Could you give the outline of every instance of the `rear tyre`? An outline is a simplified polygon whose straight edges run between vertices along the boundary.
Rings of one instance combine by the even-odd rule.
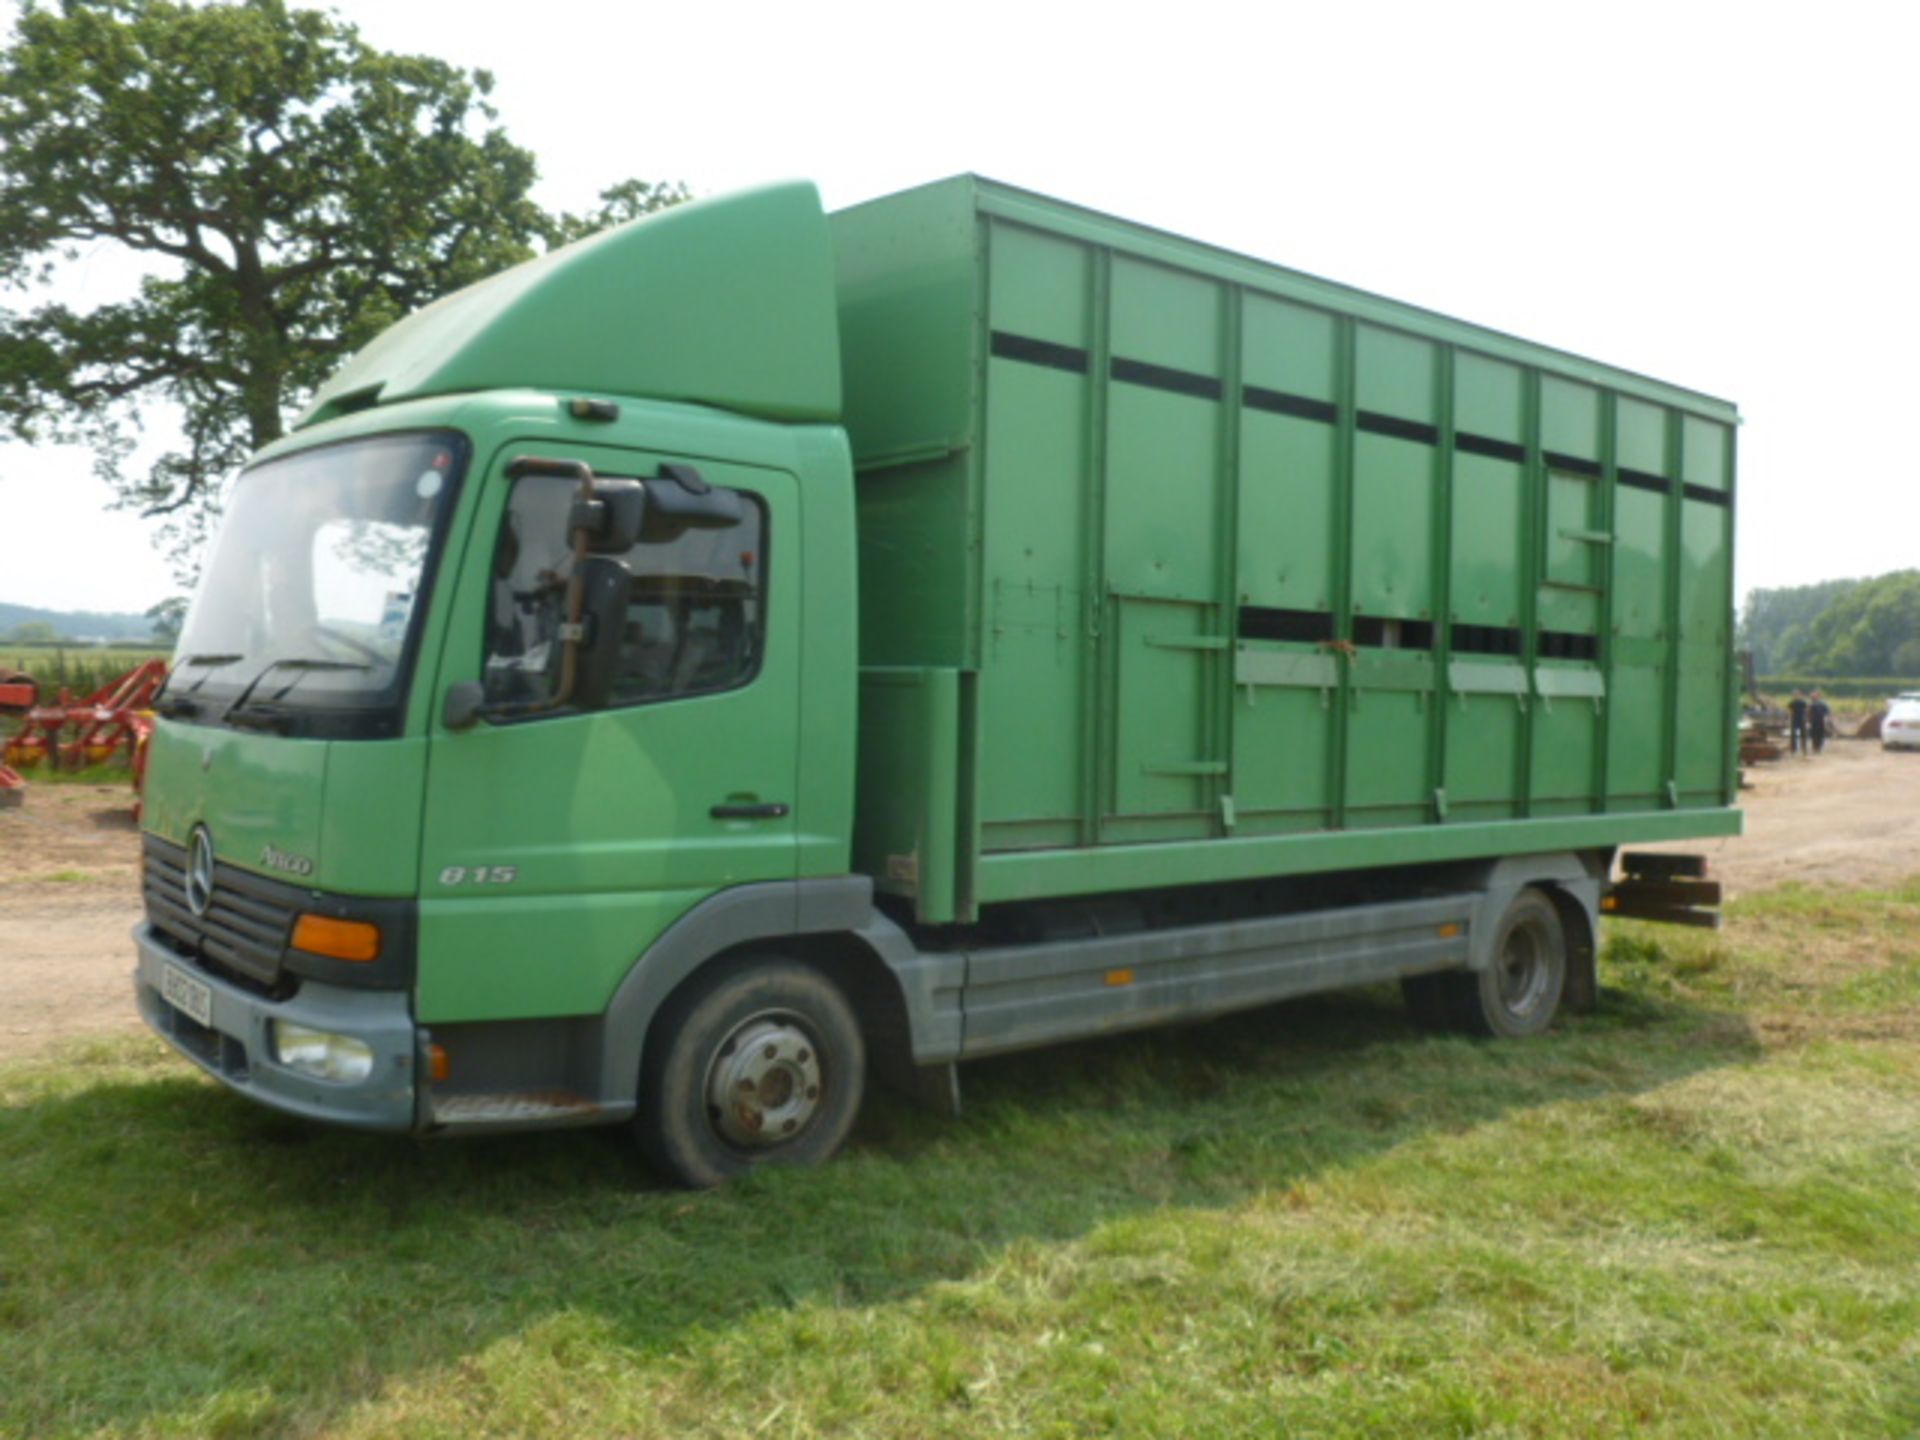
[[[640,1148],[662,1177],[689,1188],[710,1188],[766,1164],[813,1165],[827,1160],[847,1138],[859,1108],[865,1078],[866,1052],[855,1012],[839,988],[810,966],[772,957],[745,957],[693,980],[664,1007],[650,1035],[642,1070],[635,1129]]]
[[[1412,977],[1403,982],[1403,993],[1414,1020],[1427,1027],[1502,1038],[1521,1038],[1545,1032],[1556,1015],[1565,988],[1568,960],[1564,928],[1554,903],[1536,888],[1522,891],[1503,914],[1494,938],[1491,964],[1485,971],[1445,973]]]

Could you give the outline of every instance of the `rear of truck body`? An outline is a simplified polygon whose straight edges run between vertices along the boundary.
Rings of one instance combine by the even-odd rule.
[[[309,716],[330,671],[274,688],[274,707],[240,693],[273,646],[230,666],[203,593],[178,673],[152,755],[139,992],[150,1022],[227,1083],[295,1112],[391,1130],[487,1129],[636,1119],[656,1161],[697,1183],[764,1159],[815,1158],[869,1069],[950,1099],[955,1060],[1395,978],[1429,1015],[1464,1019],[1520,951],[1560,948],[1550,1004],[1589,997],[1597,920],[1617,846],[1737,832],[1730,620],[1735,412],[1721,401],[969,176],[822,217],[810,187],[786,186],[681,208],[522,267],[402,322],[328,383],[298,432],[261,458],[242,490],[358,464],[419,545],[421,564],[371,606],[363,643],[390,650],[393,695],[371,731]],[[659,524],[611,557],[625,591],[602,700],[581,706],[554,689],[562,636],[593,631],[560,613],[575,501],[637,479]],[[309,915],[373,929],[374,960],[302,950]],[[430,497],[404,490],[419,455],[441,468]],[[316,1035],[369,1036],[342,1069]],[[187,891],[198,859],[214,899],[197,914]],[[1543,1003],[1519,975],[1513,1004]]]

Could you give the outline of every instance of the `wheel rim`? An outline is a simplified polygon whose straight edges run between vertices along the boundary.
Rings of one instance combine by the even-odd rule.
[[[709,1115],[717,1133],[730,1143],[745,1149],[766,1149],[801,1136],[819,1112],[825,1087],[817,1042],[796,1016],[785,1012],[768,1012],[750,1017],[736,1026],[719,1046],[708,1069],[706,1095]]]
[[[1507,937],[1499,962],[1500,999],[1503,1006],[1511,1016],[1523,1020],[1536,1012],[1544,1002],[1551,984],[1551,972],[1547,960],[1546,944],[1532,925],[1521,924],[1515,927]]]

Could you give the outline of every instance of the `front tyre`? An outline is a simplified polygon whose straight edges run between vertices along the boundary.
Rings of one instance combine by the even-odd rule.
[[[825,1161],[844,1143],[858,1112],[865,1078],[865,1047],[854,1011],[838,986],[810,966],[772,957],[746,957],[697,976],[664,1007],[650,1035],[643,1064],[635,1127],[642,1152],[661,1175],[689,1188],[713,1187],[763,1164],[813,1165]]]

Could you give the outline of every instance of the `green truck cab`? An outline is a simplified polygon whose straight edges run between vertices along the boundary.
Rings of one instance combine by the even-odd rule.
[[[760,1162],[822,1160],[844,1140],[870,1076],[954,1106],[958,1060],[1394,978],[1425,1021],[1524,1036],[1590,996],[1602,906],[1697,920],[1711,889],[1648,861],[1643,882],[1610,879],[1622,844],[1737,833],[1731,573],[1735,411],[1722,401],[970,176],[825,216],[810,185],[783,185],[668,210],[509,271],[402,320],[350,361],[238,480],[182,636],[149,754],[136,992],[149,1025],[225,1085],[288,1112],[372,1129],[446,1134],[630,1121],[653,1163],[679,1182],[711,1185]]]

